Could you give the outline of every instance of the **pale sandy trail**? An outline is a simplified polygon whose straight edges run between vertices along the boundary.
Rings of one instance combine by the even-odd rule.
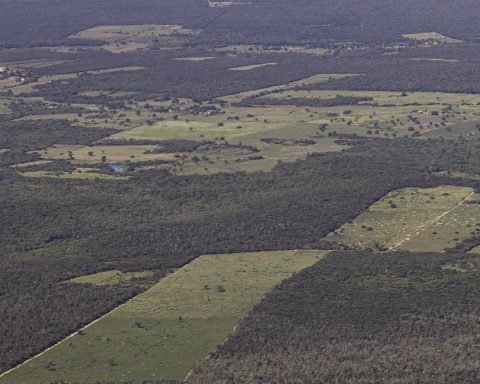
[[[418,235],[424,230],[434,225],[444,217],[467,202],[475,193],[473,190],[467,197],[466,197],[449,210],[443,213],[431,221],[424,224],[419,227],[417,231],[413,234],[408,236],[399,242],[397,243],[389,249],[390,251],[398,249],[398,248],[406,242],[412,239]]]

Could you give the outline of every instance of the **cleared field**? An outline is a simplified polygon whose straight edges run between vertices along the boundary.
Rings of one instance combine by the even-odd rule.
[[[84,73],[93,74],[101,74],[110,73],[121,72],[136,71],[140,70],[145,69],[145,67],[139,66],[127,66],[123,67],[119,67],[106,69],[100,70],[88,71]]]
[[[0,114],[6,114],[10,112],[12,112],[11,111],[8,105],[9,105],[8,101],[0,100]]]
[[[474,194],[469,197],[463,204],[454,209],[432,225],[419,231],[415,236],[398,247],[399,250],[434,252],[440,252],[447,248],[452,248],[462,240],[467,239],[471,237],[480,235],[480,195]]]
[[[463,208],[470,206],[466,203],[473,195],[473,190],[469,188],[450,186],[442,186],[434,188],[421,189],[415,188],[408,188],[390,193],[376,203],[350,223],[346,224],[333,233],[327,236],[328,240],[360,249],[369,248],[379,250],[395,249],[432,251],[437,250],[442,250],[453,243],[448,229],[443,229],[443,236],[438,234],[432,239],[426,239],[410,246],[410,242],[415,240],[417,236],[425,231],[431,231],[433,226],[455,226],[455,220],[459,218],[457,212],[463,212]],[[461,217],[465,222],[465,226],[472,221],[470,212],[467,217]],[[451,220],[446,218],[454,213]]]
[[[47,84],[53,81],[57,81],[66,80],[74,78],[78,76],[78,74],[63,74],[61,75],[43,76],[39,78],[36,82],[26,83],[27,84],[14,85],[7,88],[12,91],[14,95],[20,95],[18,94],[33,92],[35,86]]]
[[[198,161],[192,162],[187,159],[177,162],[176,173],[181,174],[189,174],[196,173],[207,174],[221,172],[270,170],[279,161],[292,161],[306,157],[308,153],[338,151],[346,147],[335,143],[335,138],[326,135],[318,136],[318,126],[309,121],[318,118],[319,114],[300,108],[288,106],[275,106],[273,107],[226,107],[222,109],[223,114],[207,116],[203,115],[181,114],[175,120],[171,119],[158,122],[151,125],[144,125],[112,135],[112,139],[152,139],[159,140],[180,139],[200,141],[207,140],[221,142],[225,140],[232,144],[240,144],[249,145],[258,149],[258,153],[250,153],[234,148],[218,148],[213,150],[202,150],[189,154],[189,158],[196,157]],[[322,116],[326,119],[327,112],[322,112]],[[248,159],[255,154],[254,162]],[[277,143],[272,143],[270,139],[274,139]],[[123,146],[116,149],[121,152]]]
[[[460,62],[460,60],[452,59],[433,58],[413,58],[410,60],[419,61],[432,61],[452,63],[456,63]]]
[[[127,303],[73,337],[1,378],[0,383],[45,384],[62,380],[67,382],[95,383],[103,380],[108,381],[183,379],[194,365],[200,361],[232,332],[233,328],[262,297],[276,285],[293,274],[314,264],[325,255],[328,251],[282,251],[225,255],[203,256],[164,279],[151,289]]]
[[[114,180],[127,179],[127,177],[121,176],[98,173],[98,170],[94,168],[78,168],[71,172],[61,172],[43,171],[39,171],[23,172],[21,176],[28,177],[49,177],[53,178],[74,179],[88,179],[93,180],[97,179],[108,180]]]
[[[101,161],[102,156],[106,156],[107,162],[118,162],[129,161],[133,162],[137,161],[158,160],[173,160],[173,154],[149,154],[144,152],[154,149],[155,145],[120,145],[106,146],[98,145],[100,146],[87,147],[83,147],[73,151],[73,156],[75,160],[82,162],[90,162],[97,163]],[[67,158],[65,153],[63,157]]]
[[[323,56],[331,52],[326,49],[322,48],[298,46],[274,46],[252,45],[231,45],[224,47],[214,49],[219,52],[234,54],[239,54],[258,55],[267,53],[271,53],[282,54],[280,53],[289,54],[294,53],[314,55],[319,56]]]
[[[373,97],[371,104],[403,106],[407,105],[411,106],[430,105],[455,106],[466,105],[477,106],[480,102],[480,96],[476,94],[440,93],[442,92],[409,92],[405,93],[397,92],[375,91],[354,91],[332,90],[295,90],[291,90],[274,93],[266,97],[273,98],[285,99],[290,97],[295,98],[302,98],[329,99],[338,96],[367,97]]]
[[[4,65],[17,68],[21,68],[34,69],[47,67],[53,65],[60,64],[65,62],[65,60],[43,59],[35,59],[31,60],[25,60],[21,61],[9,62],[0,63],[0,65]]]
[[[11,167],[20,169],[23,168],[33,166],[43,165],[48,164],[52,161],[48,160],[38,160],[36,161],[30,162],[12,165]]]
[[[269,62],[271,63],[267,63],[252,65],[237,67],[229,68],[229,70],[234,71],[247,71],[256,69],[268,66],[273,66],[278,64],[274,62]]]
[[[262,94],[275,92],[294,88],[298,86],[302,86],[312,84],[324,82],[330,79],[336,79],[345,77],[358,76],[357,74],[318,74],[307,78],[292,82],[282,85],[263,88],[255,90],[242,92],[237,94],[225,96],[218,98],[220,100],[231,103],[239,102],[245,98],[255,96]]]
[[[77,277],[69,280],[68,279],[67,283],[81,284],[90,284],[98,286],[109,285],[116,285],[133,280],[147,277],[151,277],[154,273],[152,271],[136,272],[129,272],[125,273],[117,270],[113,270],[111,271],[99,272],[99,273]]]
[[[183,61],[199,62],[216,59],[218,57],[212,56],[198,56],[194,57],[187,57],[175,58],[172,60]]]
[[[104,26],[99,26],[87,29],[69,37],[73,38],[99,40],[110,42],[127,38],[129,40],[139,39],[152,36],[168,36],[176,34],[197,34],[199,31],[184,28],[180,25],[112,25],[110,26],[106,25]]]
[[[42,158],[46,159],[63,158],[69,157],[69,152],[74,153],[72,152],[76,150],[82,148],[82,146],[80,145],[68,145],[58,144],[44,150],[38,151],[36,152],[40,154]]]
[[[469,252],[473,253],[480,254],[480,246],[474,248]]]
[[[130,52],[140,49],[144,49],[149,47],[160,40],[167,45],[172,46],[178,45],[184,37],[198,34],[201,30],[197,30],[185,28],[180,25],[106,25],[90,28],[69,37],[75,39],[99,40],[107,43],[101,48],[116,53]]]
[[[460,40],[448,37],[436,32],[424,32],[422,33],[403,34],[402,37],[414,40],[423,41],[431,41],[441,43],[453,44],[462,42],[462,40]]]
[[[257,142],[255,147],[259,149],[259,152],[254,154],[238,150],[229,150],[197,151],[191,154],[201,160],[194,162],[187,159],[179,166],[174,169],[177,174],[209,174],[223,172],[229,173],[242,171],[245,172],[268,171],[270,170],[281,161],[287,162],[306,157],[308,153],[335,152],[345,149],[347,147],[335,143],[334,139],[325,138],[317,141],[311,145],[288,145],[282,144],[274,145]],[[261,158],[250,159],[252,155],[260,156]],[[204,161],[204,156],[208,159]]]
[[[306,100],[306,105],[310,101],[335,99],[339,97],[350,98],[373,98],[369,101],[362,101],[356,105],[346,105],[320,109],[309,107],[316,117],[309,122],[316,124],[330,124],[329,132],[335,131],[339,133],[355,133],[362,136],[392,137],[405,136],[451,137],[460,135],[467,136],[478,135],[476,124],[479,120],[477,106],[480,101],[480,97],[475,94],[459,94],[426,92],[406,93],[356,91],[314,90],[296,90],[292,89],[263,96],[270,100],[281,100],[284,104],[291,100]],[[337,115],[331,119],[332,113]]]

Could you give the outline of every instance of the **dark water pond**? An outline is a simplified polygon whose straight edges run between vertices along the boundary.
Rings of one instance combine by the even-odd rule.
[[[111,167],[115,173],[119,173],[123,171],[123,167],[122,165],[114,164],[115,165],[111,165]]]

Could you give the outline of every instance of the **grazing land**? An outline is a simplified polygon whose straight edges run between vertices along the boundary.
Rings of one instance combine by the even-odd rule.
[[[346,224],[331,234],[327,238],[334,242],[355,248],[380,250],[399,249],[413,251],[442,251],[446,248],[450,248],[462,239],[468,238],[472,230],[472,222],[478,214],[476,204],[470,204],[474,198],[472,189],[468,188],[449,186],[441,186],[427,189],[408,188],[391,192],[376,203],[350,223]],[[458,232],[463,225],[462,235]]]
[[[262,297],[278,283],[321,259],[327,253],[323,251],[287,251],[209,256],[202,256],[166,278],[152,288],[81,331],[76,335],[16,370],[0,379],[0,383],[16,382],[41,384],[56,381],[91,383],[103,380],[108,381],[183,379],[194,365],[200,361],[229,335],[240,320]],[[99,285],[111,284],[111,279],[125,278],[114,272],[72,279],[75,284],[88,283]]]

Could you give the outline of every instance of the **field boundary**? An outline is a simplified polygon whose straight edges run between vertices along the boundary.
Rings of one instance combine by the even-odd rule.
[[[96,323],[125,305],[143,293],[143,292],[138,295],[136,295],[99,317],[82,327],[78,330],[70,334],[61,340],[47,348],[35,355],[31,357],[14,367],[0,374],[0,379],[19,368],[25,365],[35,359],[42,356],[49,351],[55,348],[62,343],[72,338],[81,332],[87,329],[92,326]]]

